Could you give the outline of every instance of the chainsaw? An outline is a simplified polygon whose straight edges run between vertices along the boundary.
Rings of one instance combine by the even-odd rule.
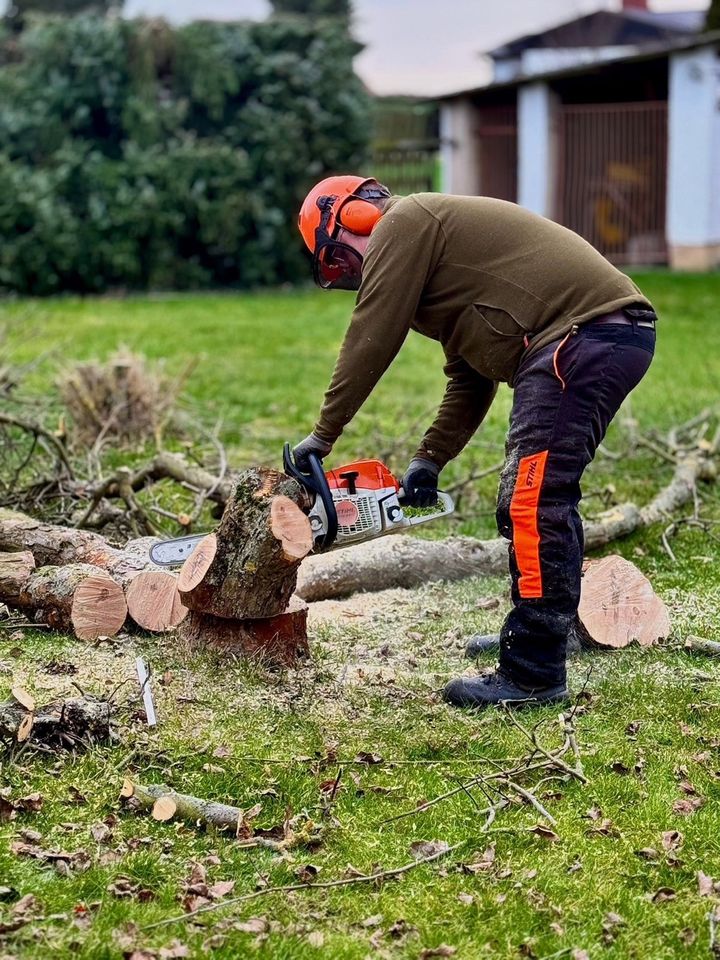
[[[313,453],[308,455],[309,470],[306,474],[298,468],[292,456],[290,444],[286,443],[283,450],[283,471],[298,482],[307,494],[309,506],[305,510],[310,521],[315,551],[323,552],[363,542],[411,528],[450,514],[454,511],[454,502],[449,494],[439,491],[437,509],[415,515],[415,508],[403,507],[404,492],[400,484],[385,464],[378,460],[360,460],[325,472],[320,459]],[[170,566],[182,564],[206,535],[202,534],[171,539],[154,545],[150,551],[150,557],[156,564]]]

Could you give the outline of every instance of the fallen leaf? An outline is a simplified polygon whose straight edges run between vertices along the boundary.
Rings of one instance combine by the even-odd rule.
[[[528,831],[551,842],[556,842],[560,840],[559,835],[549,827],[544,824],[538,823]]]
[[[605,818],[595,826],[585,831],[587,836],[619,837],[620,833],[609,818]]]
[[[478,856],[470,863],[465,863],[461,864],[463,872],[470,874],[475,874],[486,871],[491,869],[495,860],[495,845],[491,844],[484,852]]]
[[[697,811],[705,802],[703,797],[695,796],[694,797],[682,798],[675,801],[672,808],[673,812],[679,815],[686,816],[690,815]]]
[[[174,942],[167,947],[160,948],[159,953],[160,960],[179,960],[190,956],[190,948],[176,939]]]
[[[214,900],[219,899],[227,895],[234,889],[235,881],[231,880],[219,881],[208,888],[209,895]]]
[[[714,893],[713,886],[713,881],[711,877],[706,874],[701,870],[699,870],[696,875],[698,884],[698,890],[699,896],[704,897],[710,896]]]
[[[656,849],[651,847],[647,847],[635,851],[635,855],[640,858],[650,861],[657,861],[660,856],[659,851]]]
[[[220,745],[213,750],[212,756],[216,758],[225,758],[230,757],[231,753],[230,749],[224,745]]]
[[[587,951],[579,948],[574,948],[571,953],[571,960],[590,960],[590,957]]]
[[[697,796],[698,794],[697,790],[691,782],[686,779],[680,782],[679,785],[680,789],[686,794],[690,796]]]
[[[483,597],[478,599],[475,603],[476,608],[485,610],[497,608],[500,604],[501,600],[497,597]]]
[[[110,840],[112,833],[109,827],[104,823],[100,822],[92,825],[90,828],[91,837],[98,843],[106,843]]]
[[[610,945],[616,940],[618,933],[618,928],[624,925],[625,921],[619,914],[612,912],[608,912],[605,916],[602,923],[603,937],[603,941],[606,945]]]
[[[426,948],[421,951],[419,956],[419,960],[430,960],[430,958],[439,957],[451,957],[457,952],[457,948],[443,943],[434,948]]]
[[[417,860],[425,859],[445,852],[449,849],[449,845],[446,841],[430,840],[420,840],[411,844],[409,849],[412,856]]]
[[[458,900],[465,905],[472,905],[474,902],[474,898],[472,895],[462,892],[458,894]]]
[[[295,872],[301,883],[311,883],[317,876],[321,868],[313,864],[309,863],[298,868]]]
[[[674,889],[667,887],[661,887],[653,894],[648,894],[647,897],[652,903],[659,903],[674,900],[677,895]]]
[[[16,801],[15,806],[18,811],[29,812],[36,812],[41,809],[44,801],[43,795],[37,792],[35,792],[20,798]]]
[[[636,736],[641,726],[641,721],[633,721],[626,726],[625,732],[629,739],[636,739]]]
[[[258,934],[269,932],[269,921],[264,917],[250,917],[247,921],[241,922],[237,922],[233,924],[233,929],[242,932]]]
[[[668,851],[677,849],[681,847],[683,843],[683,834],[676,830],[670,830],[662,832],[662,845],[664,849]]]
[[[685,927],[678,935],[680,940],[686,947],[690,946],[694,943],[696,938],[696,934],[694,930],[689,927]]]
[[[11,912],[14,916],[28,915],[38,908],[39,903],[35,895],[31,893],[24,896],[13,905]]]
[[[354,762],[372,765],[382,764],[383,760],[382,756],[378,754],[369,752],[361,751],[354,758]]]
[[[313,931],[308,934],[307,939],[308,945],[318,948],[322,947],[324,944],[324,934],[320,931]]]

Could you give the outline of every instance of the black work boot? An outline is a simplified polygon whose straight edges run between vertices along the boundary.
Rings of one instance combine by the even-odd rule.
[[[475,634],[470,638],[465,647],[465,656],[469,658],[474,658],[487,653],[497,653],[500,646],[500,633],[496,634]]]
[[[546,686],[534,688],[518,684],[499,670],[492,673],[474,677],[459,677],[449,682],[443,690],[443,699],[453,706],[479,708],[495,706],[505,702],[512,706],[535,706],[552,703],[569,702],[569,694],[565,682],[554,686]]]

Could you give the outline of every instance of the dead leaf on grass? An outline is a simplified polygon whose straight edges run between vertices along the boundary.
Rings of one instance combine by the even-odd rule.
[[[618,929],[625,924],[624,918],[618,914],[613,912],[608,912],[605,916],[602,923],[603,937],[603,942],[608,946],[616,940],[618,933]]]
[[[662,832],[662,845],[665,850],[669,851],[679,849],[683,843],[683,834],[676,830],[671,830]]]
[[[653,903],[660,903],[670,901],[676,899],[677,894],[673,888],[665,887],[660,887],[655,893],[646,895],[648,900]]]
[[[465,905],[472,905],[474,902],[474,898],[472,895],[462,892],[458,894],[458,900]]]
[[[308,934],[307,939],[308,944],[316,948],[321,948],[324,944],[324,934],[320,931],[313,931]]]
[[[712,895],[714,891],[714,886],[712,878],[701,870],[699,870],[696,875],[698,884],[698,892],[700,897],[707,897]]]
[[[308,863],[300,867],[295,871],[296,875],[301,883],[312,883],[320,871],[320,867],[312,863]]]
[[[560,840],[559,835],[549,827],[544,824],[539,823],[529,829],[530,832],[551,842],[556,842]]]
[[[495,844],[491,844],[483,853],[476,856],[472,862],[460,864],[463,872],[470,874],[475,874],[487,871],[491,869],[495,861]]]
[[[691,946],[695,942],[696,934],[694,930],[689,927],[685,927],[679,934],[679,938],[683,945],[687,947]]]
[[[250,917],[247,921],[235,922],[232,928],[241,932],[257,934],[267,933],[270,929],[270,925],[266,917]]]
[[[409,849],[412,856],[417,860],[425,859],[445,852],[449,850],[449,845],[446,841],[434,840],[420,840],[411,844]]]
[[[696,812],[705,802],[704,798],[700,796],[692,796],[694,797],[680,798],[674,802],[672,808],[673,812],[682,816],[689,816]]]
[[[208,893],[213,900],[216,900],[228,895],[235,888],[235,881],[231,880],[224,881],[219,881],[208,888]]]
[[[646,847],[635,851],[635,855],[640,858],[646,860],[653,862],[659,860],[660,854],[657,849],[650,847]]]
[[[590,960],[590,956],[586,950],[578,948],[572,949],[571,956],[571,960]]]
[[[160,948],[159,953],[160,960],[179,960],[190,956],[190,948],[176,939],[169,946]]]
[[[364,751],[360,751],[354,758],[354,762],[370,765],[375,765],[383,763],[383,757],[380,755],[375,753]]]
[[[424,948],[420,953],[419,960],[430,960],[430,958],[438,957],[445,958],[454,956],[457,951],[457,948],[443,943],[436,947],[432,948]]]

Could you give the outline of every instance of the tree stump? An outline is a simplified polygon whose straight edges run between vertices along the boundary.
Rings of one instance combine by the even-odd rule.
[[[112,636],[120,630],[127,616],[127,608],[122,589],[106,572],[88,564],[71,564],[63,567],[40,567],[31,574],[13,605],[23,610],[36,622],[41,622],[56,629],[73,632],[79,639],[92,640],[104,635]]]
[[[307,632],[308,606],[298,598],[293,596],[284,612],[271,617],[239,620],[218,617],[191,611],[179,627],[178,634],[180,641],[188,652],[213,650],[224,655],[250,658],[272,666],[295,666],[299,660],[309,656]]]
[[[670,631],[670,620],[667,608],[661,599],[655,594],[649,581],[634,564],[620,556],[613,555],[600,559],[587,562],[584,569],[578,615],[580,623],[580,640],[584,645],[613,649],[624,648],[634,641],[643,646],[649,646],[668,636]]]
[[[299,506],[305,502],[305,494],[297,482],[280,473],[266,469],[252,469],[240,475],[213,540],[208,538],[188,559],[181,572],[179,585],[183,603],[191,610],[204,615],[239,620],[273,617],[284,613],[294,590],[300,561],[312,548],[313,542],[310,522]]]

